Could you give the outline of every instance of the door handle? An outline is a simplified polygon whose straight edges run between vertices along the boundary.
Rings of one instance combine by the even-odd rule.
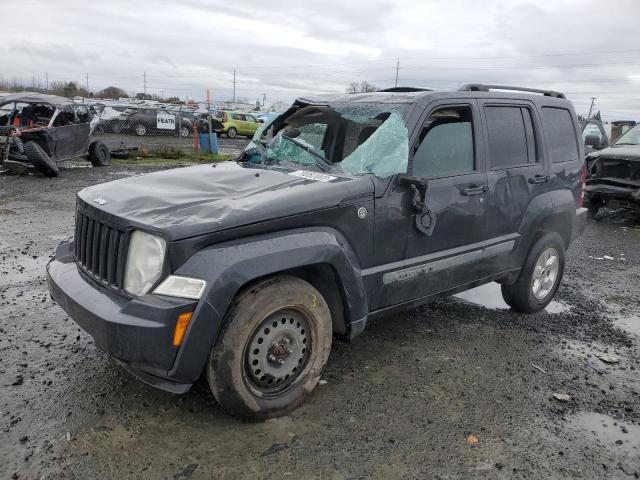
[[[483,185],[481,186],[476,186],[464,188],[462,191],[463,194],[467,196],[483,194],[484,193],[488,190],[488,186],[487,185]]]
[[[528,182],[532,184],[540,184],[549,181],[549,177],[545,175],[536,175],[530,178],[529,177]]]

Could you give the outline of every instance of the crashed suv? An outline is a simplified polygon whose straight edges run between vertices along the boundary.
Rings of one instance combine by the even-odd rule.
[[[586,201],[590,214],[596,215],[601,207],[622,208],[640,211],[640,124],[637,124],[621,136],[610,147],[588,154],[586,160],[589,174],[586,184]],[[591,140],[588,136],[586,142]]]
[[[458,91],[391,90],[372,93],[297,99],[288,110],[260,128],[237,161],[166,171],[92,186],[78,192],[75,239],[61,244],[47,268],[51,297],[95,339],[96,344],[141,380],[171,392],[184,393],[204,372],[216,401],[231,413],[254,420],[283,415],[297,407],[314,389],[328,360],[333,336],[351,340],[362,332],[371,318],[383,315],[393,322],[392,312],[493,281],[501,282],[504,299],[517,312],[538,312],[551,301],[563,275],[566,249],[585,226],[586,209],[581,208],[584,155],[578,122],[570,102],[557,92],[525,90],[517,93],[472,84]]]
[[[84,157],[95,166],[105,166],[110,164],[110,150],[103,142],[90,140],[98,120],[98,115],[93,106],[77,103],[63,97],[29,92],[7,95],[0,99],[0,169],[12,170],[23,173],[34,169],[49,177],[53,177],[59,174],[58,163],[67,160],[78,157]]]

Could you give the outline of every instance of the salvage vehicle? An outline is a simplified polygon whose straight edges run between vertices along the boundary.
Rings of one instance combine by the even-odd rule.
[[[46,270],[51,297],[108,353],[140,380],[172,392],[185,393],[204,372],[216,401],[229,412],[253,421],[283,415],[297,407],[315,389],[329,356],[333,335],[350,340],[362,333],[370,319],[419,304],[494,281],[500,282],[504,299],[515,312],[538,312],[551,302],[564,272],[566,250],[585,225],[587,209],[583,208],[584,154],[577,118],[570,102],[557,92],[475,84],[456,91],[398,90],[302,98],[258,131],[241,155],[234,161],[154,173],[88,187],[78,192],[75,238],[60,245]]]
[[[168,134],[174,134],[183,137],[188,137],[193,131],[193,114],[185,112],[180,113],[175,111],[155,108],[143,107],[128,107],[118,117],[106,119],[100,124],[100,128],[105,132],[118,134],[123,133],[127,133],[134,134],[138,136]]]
[[[636,210],[640,210],[640,124],[636,124],[619,138],[608,148],[587,155],[588,178],[586,182],[585,197],[587,206],[591,215],[595,216],[602,207],[621,208]]]
[[[230,138],[234,138],[238,135],[248,136],[250,137],[254,135],[260,125],[257,119],[253,115],[240,112],[219,111],[214,114],[223,124],[222,128],[218,130],[218,134],[224,134]]]
[[[63,97],[29,92],[6,95],[0,99],[0,167],[24,173],[34,169],[49,177],[53,177],[59,174],[57,163],[77,157],[84,157],[96,167],[110,165],[110,150],[101,140],[90,141],[98,119],[98,115],[94,108],[89,105],[76,103]]]

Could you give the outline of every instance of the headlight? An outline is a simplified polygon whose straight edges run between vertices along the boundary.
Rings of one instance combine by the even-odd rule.
[[[130,240],[125,272],[124,287],[125,291],[134,295],[138,296],[146,294],[153,285],[162,275],[166,246],[165,240],[160,237],[136,230],[133,233]]]
[[[185,298],[198,300],[201,296],[207,284],[204,280],[186,277],[170,275],[155,289],[153,293],[163,295]]]

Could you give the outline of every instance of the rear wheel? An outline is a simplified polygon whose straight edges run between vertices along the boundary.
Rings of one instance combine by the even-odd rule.
[[[139,136],[143,136],[146,135],[147,131],[147,129],[145,125],[141,123],[138,123],[134,128],[135,133]]]
[[[111,156],[110,151],[106,144],[101,141],[95,141],[90,144],[88,154],[88,159],[93,166],[97,167],[106,166],[110,165]]]
[[[263,281],[239,295],[227,317],[223,331],[211,352],[207,367],[207,378],[213,394],[220,405],[229,412],[249,420],[262,420],[287,414],[301,404],[315,387],[328,358],[332,339],[332,327],[329,309],[323,297],[313,286],[296,277],[280,276]]]
[[[235,138],[237,135],[237,130],[233,127],[232,127],[228,129],[227,133],[227,137],[230,138]]]
[[[502,295],[505,301],[513,310],[524,313],[533,313],[543,309],[552,301],[563,274],[565,261],[564,241],[556,232],[546,232],[533,245],[528,255],[524,265],[515,283],[511,285],[502,285]]]
[[[50,157],[38,144],[33,141],[24,142],[24,148],[25,154],[34,167],[47,177],[54,177],[59,175],[59,170],[55,162]]]
[[[181,137],[185,138],[189,136],[190,132],[190,130],[188,126],[184,125],[180,128],[180,133],[179,131],[180,137]]]

